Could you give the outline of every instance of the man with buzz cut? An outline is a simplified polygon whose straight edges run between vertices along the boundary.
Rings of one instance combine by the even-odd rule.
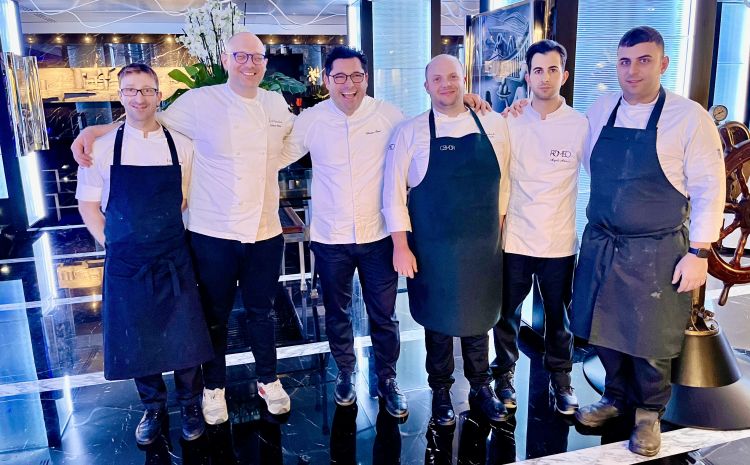
[[[723,218],[726,185],[721,142],[713,121],[699,104],[664,89],[659,81],[669,64],[661,34],[650,26],[632,28],[622,36],[617,49],[617,74],[621,91],[602,95],[587,111],[590,128],[589,147],[583,162],[591,175],[591,194],[587,212],[588,223],[584,232],[574,283],[571,323],[572,332],[594,344],[606,372],[604,392],[600,401],[578,409],[576,419],[584,425],[596,428],[634,408],[635,423],[629,443],[630,451],[647,456],[657,455],[661,447],[660,420],[671,395],[670,377],[672,360],[679,355],[691,309],[691,292],[706,282],[708,248],[718,237]]]
[[[158,123],[155,114],[161,99],[157,76],[151,67],[141,64],[129,64],[118,72],[120,100],[125,110],[125,122],[116,130],[97,140],[93,147],[94,166],[79,168],[76,196],[83,221],[93,237],[106,248],[103,287],[104,376],[109,380],[133,378],[146,411],[136,429],[136,440],[139,445],[152,444],[160,434],[168,435],[167,389],[162,376],[163,372],[173,371],[177,397],[181,406],[182,436],[187,441],[199,438],[205,429],[200,402],[203,389],[200,364],[212,358],[213,353],[198,293],[182,217],[191,171],[193,144],[182,135],[172,133]]]
[[[502,197],[509,202],[503,208],[505,219],[503,231],[504,253],[504,267],[502,289],[502,317],[494,329],[496,358],[492,365],[496,392],[507,408],[516,408],[516,398],[513,380],[516,362],[519,357],[517,341],[521,317],[521,304],[531,291],[534,276],[538,280],[545,316],[545,340],[544,364],[550,375],[550,389],[558,412],[568,415],[575,413],[578,403],[571,384],[573,337],[569,329],[569,311],[577,247],[575,223],[578,174],[588,134],[587,118],[567,105],[560,92],[568,77],[565,65],[567,53],[563,46],[551,40],[542,40],[531,45],[527,50],[525,80],[532,95],[531,103],[519,116],[507,118],[511,150],[508,193]]]

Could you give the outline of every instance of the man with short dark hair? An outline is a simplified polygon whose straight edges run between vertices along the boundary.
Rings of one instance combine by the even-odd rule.
[[[575,413],[578,403],[571,384],[573,337],[569,329],[568,313],[570,304],[577,246],[575,223],[578,174],[588,133],[586,117],[567,105],[559,90],[569,77],[565,69],[566,49],[552,40],[542,40],[531,45],[526,53],[527,72],[525,79],[533,98],[522,114],[507,119],[511,150],[507,202],[502,206],[505,217],[503,240],[504,244],[503,301],[501,319],[494,328],[494,342],[497,355],[492,367],[496,382],[495,391],[507,408],[517,408],[513,380],[515,364],[519,357],[517,341],[521,316],[521,305],[531,290],[534,276],[538,280],[545,316],[545,340],[544,365],[551,374],[550,387],[557,411],[569,415]]]
[[[670,398],[670,371],[672,359],[679,355],[691,308],[690,292],[705,283],[707,272],[707,254],[710,244],[718,239],[724,211],[725,179],[721,142],[710,116],[699,104],[663,89],[659,79],[669,65],[661,35],[653,28],[642,26],[630,30],[621,38],[617,52],[617,75],[622,92],[603,95],[589,108],[590,141],[584,162],[591,175],[591,196],[587,211],[588,223],[584,232],[574,284],[571,324],[572,332],[595,345],[606,372],[604,394],[599,402],[580,408],[576,414],[578,422],[595,428],[635,407],[635,425],[629,443],[630,451],[651,457],[660,450],[660,418]]]
[[[334,399],[338,405],[347,406],[356,403],[354,338],[351,317],[348,311],[352,298],[352,278],[357,270],[368,315],[378,383],[377,391],[387,411],[394,417],[403,418],[408,415],[407,403],[396,382],[396,365],[400,349],[399,324],[395,314],[398,275],[391,264],[393,246],[386,230],[382,212],[382,190],[386,148],[392,130],[403,118],[402,112],[393,105],[366,95],[368,80],[366,56],[359,51],[346,47],[336,47],[326,56],[324,82],[330,93],[329,99],[303,111],[296,119],[291,133],[286,142],[282,166],[294,161],[310,151],[313,172],[312,197],[311,248],[320,277],[325,313],[325,328],[332,354],[339,370],[334,391]]]
[[[192,143],[182,135],[172,134],[157,122],[155,113],[161,99],[157,76],[151,68],[142,64],[129,64],[118,73],[120,99],[126,114],[125,122],[93,145],[94,164],[91,168],[79,167],[76,196],[84,223],[97,241],[106,246],[103,289],[104,376],[109,380],[133,378],[146,410],[136,429],[136,442],[141,445],[152,444],[160,434],[170,434],[164,428],[167,418],[167,391],[161,373],[173,370],[178,401],[181,405],[182,435],[185,440],[197,439],[205,429],[199,401],[203,390],[200,364],[212,358],[213,353],[198,293],[182,218],[190,177],[193,149]]]

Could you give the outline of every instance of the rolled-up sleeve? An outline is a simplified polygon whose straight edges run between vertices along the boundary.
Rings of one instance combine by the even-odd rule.
[[[75,198],[80,201],[95,202],[101,202],[104,184],[104,177],[102,173],[102,166],[109,170],[108,163],[101,158],[103,158],[101,142],[96,141],[92,147],[93,159],[93,163],[89,168],[79,166],[77,176],[77,182]]]
[[[403,126],[398,126],[394,132],[387,148],[383,195],[383,213],[389,233],[403,231],[411,231],[411,224],[407,206],[408,172],[413,156],[404,136]]]
[[[696,242],[714,242],[718,240],[724,217],[724,210],[726,198],[726,178],[721,141],[717,130],[709,115],[704,111],[700,111],[696,126],[687,130],[690,135],[685,148],[684,171],[686,179],[686,189],[690,199],[691,207],[689,235],[690,240]]]

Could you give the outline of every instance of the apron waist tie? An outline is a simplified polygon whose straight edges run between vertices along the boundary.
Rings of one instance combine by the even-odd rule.
[[[604,226],[596,224],[591,224],[592,228],[605,235],[614,243],[615,247],[619,247],[623,242],[623,240],[637,238],[656,237],[676,232],[682,229],[684,226],[682,223],[674,227],[657,230],[652,232],[633,234],[617,234],[608,229]]]
[[[154,268],[159,265],[164,264],[168,265],[174,296],[178,298],[181,294],[181,289],[179,281],[179,276],[173,260],[169,259],[160,259],[150,263],[146,264],[141,267],[138,272],[134,275],[133,279],[138,280],[144,278],[148,295],[154,295]]]

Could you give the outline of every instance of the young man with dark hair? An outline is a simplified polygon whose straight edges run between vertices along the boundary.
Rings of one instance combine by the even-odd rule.
[[[635,408],[635,425],[629,443],[630,451],[651,457],[660,450],[660,418],[670,398],[670,371],[672,359],[679,355],[691,308],[690,292],[705,283],[707,274],[707,249],[718,237],[723,218],[726,185],[721,143],[716,128],[707,112],[699,104],[663,89],[659,81],[669,64],[661,35],[653,28],[642,26],[630,30],[622,38],[617,49],[617,73],[621,91],[603,95],[587,111],[590,128],[589,146],[583,163],[591,174],[591,196],[587,210],[588,224],[584,232],[574,284],[571,324],[572,331],[595,346],[606,371],[605,388],[601,401],[578,409],[576,417],[580,423],[594,428]]]
[[[172,134],[157,122],[155,113],[161,99],[157,76],[151,68],[142,64],[126,65],[118,74],[120,99],[126,114],[125,122],[93,145],[94,164],[91,168],[79,167],[76,197],[84,223],[97,241],[106,246],[103,291],[104,374],[108,380],[133,378],[146,411],[136,429],[136,442],[141,445],[151,444],[163,432],[167,417],[167,391],[161,373],[173,370],[178,400],[181,405],[183,439],[197,439],[205,429],[200,403],[203,388],[200,364],[212,358],[213,353],[197,289],[182,218],[190,177],[193,149],[192,143],[182,135]]]
[[[538,279],[545,316],[545,342],[544,365],[551,374],[550,390],[554,397],[556,410],[564,414],[571,415],[579,405],[571,384],[573,340],[569,327],[569,311],[577,246],[575,223],[578,174],[588,134],[588,125],[585,117],[566,104],[559,90],[569,77],[565,69],[566,49],[550,39],[531,44],[526,55],[528,71],[525,79],[532,97],[531,103],[520,116],[507,118],[510,141],[510,181],[502,210],[505,216],[504,231],[502,317],[493,330],[496,355],[492,368],[496,381],[495,390],[507,408],[516,408],[516,400],[513,377],[519,355],[517,342],[521,316],[521,305],[531,290],[534,276]]]

